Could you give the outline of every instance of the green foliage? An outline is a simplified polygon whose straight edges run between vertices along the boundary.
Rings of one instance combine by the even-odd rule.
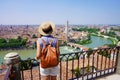
[[[9,38],[9,43],[16,43],[20,42],[16,39],[11,38],[10,40]]]
[[[36,38],[38,37],[34,34],[33,33],[32,38]]]
[[[91,48],[89,48],[89,50],[94,50]]]
[[[105,34],[105,35],[113,37],[117,36],[116,35],[116,33],[111,31]]]
[[[73,70],[73,74],[77,77],[81,76],[82,73],[83,75],[83,71],[84,69],[84,74],[88,74],[88,73],[92,72],[93,67],[95,70],[95,67],[93,66],[87,65],[86,67],[82,67],[82,68],[77,67]]]
[[[27,39],[22,39],[19,35],[17,39],[12,39],[14,38],[9,39],[8,42],[4,39],[0,39],[0,48],[19,48],[25,46],[26,44]]]
[[[97,53],[108,58],[110,58],[110,54],[106,51],[101,51]]]
[[[18,36],[17,40],[18,40],[20,43],[22,39],[21,36]]]
[[[21,61],[19,65],[20,66],[20,70],[27,70],[31,68],[31,59],[29,58],[25,61]]]
[[[87,73],[90,73],[92,71],[90,66],[88,64],[86,68],[87,69],[85,69]]]
[[[21,46],[21,43],[1,43],[0,46],[0,48],[17,48]]]
[[[87,65],[86,67],[82,67],[80,71],[81,74],[83,74],[83,70],[84,70],[84,74],[86,74],[90,73],[94,70],[95,70],[97,69],[93,66]]]
[[[119,40],[117,41],[120,41],[120,36],[115,37]]]
[[[90,39],[91,41],[91,35],[90,34],[87,36],[89,41]]]
[[[6,43],[6,40],[2,38],[0,39],[0,43]]]
[[[87,58],[89,58],[91,54],[94,54],[92,52],[88,52],[87,54]],[[90,47],[89,50],[92,50]]]
[[[83,45],[86,44],[88,44],[92,43],[92,40],[84,40],[82,41],[76,43]]]
[[[25,45],[27,40],[28,39],[22,39],[21,42],[22,45]]]
[[[64,41],[64,44],[67,45],[67,41]]]
[[[80,70],[80,69],[81,68],[77,67],[73,70],[73,74],[77,77],[81,75]]]

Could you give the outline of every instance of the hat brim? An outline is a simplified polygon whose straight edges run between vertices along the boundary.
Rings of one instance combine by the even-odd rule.
[[[39,30],[38,30],[40,34],[46,36],[50,35],[54,32],[55,28],[55,25],[51,22],[46,22],[44,23],[39,26]],[[45,33],[42,29],[42,28],[44,25],[45,24],[50,24],[52,28],[52,31],[48,33]]]

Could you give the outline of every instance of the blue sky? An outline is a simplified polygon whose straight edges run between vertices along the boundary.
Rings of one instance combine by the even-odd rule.
[[[0,0],[0,24],[40,24],[45,21],[52,21],[56,24],[65,24],[68,19],[71,25],[72,24],[120,24],[120,0]]]

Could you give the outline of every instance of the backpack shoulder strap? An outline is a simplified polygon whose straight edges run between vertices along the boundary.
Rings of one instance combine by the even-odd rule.
[[[52,43],[54,40],[54,38],[52,38],[49,42],[50,45],[52,45]]]
[[[47,44],[45,40],[41,38],[42,41],[44,46],[47,46]],[[54,40],[54,38],[52,38],[49,42],[50,45],[52,45],[52,43]]]
[[[41,38],[42,41],[44,46],[47,46],[47,44],[45,40]]]

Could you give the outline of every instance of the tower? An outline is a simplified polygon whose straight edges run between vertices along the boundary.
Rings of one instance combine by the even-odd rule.
[[[68,27],[69,23],[67,19],[66,30],[65,28],[66,38],[67,43],[68,41]]]

